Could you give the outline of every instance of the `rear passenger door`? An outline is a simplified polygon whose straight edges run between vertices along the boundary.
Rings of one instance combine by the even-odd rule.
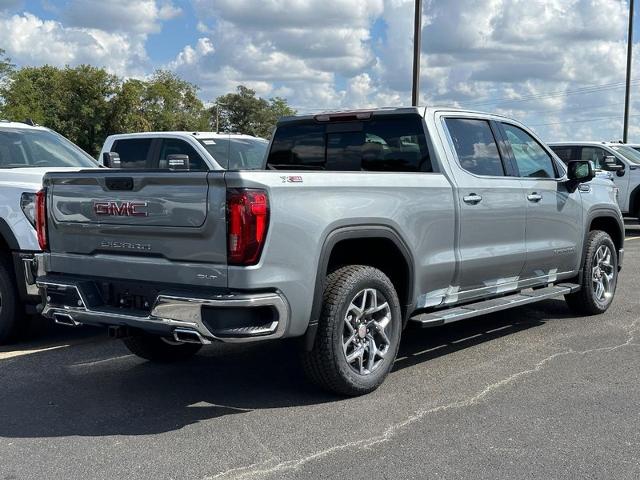
[[[516,289],[519,275],[524,265],[525,251],[525,221],[526,201],[522,195],[522,187],[519,180],[511,175],[511,166],[507,160],[495,124],[491,121],[479,118],[457,118],[451,117],[444,120],[459,168],[452,169],[457,187],[460,215],[458,248],[460,257],[457,279],[454,284],[459,289],[458,300],[462,300],[505,292]]]
[[[579,188],[571,192],[562,178],[564,173],[544,146],[528,132],[514,124],[502,122],[500,126],[513,162],[522,183],[522,196],[526,204],[526,260],[521,276],[529,285],[556,281],[558,275],[574,271],[578,268],[583,234],[581,201]]]

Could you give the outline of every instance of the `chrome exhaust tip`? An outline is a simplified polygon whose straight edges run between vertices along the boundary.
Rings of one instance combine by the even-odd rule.
[[[202,336],[198,331],[189,329],[180,328],[176,328],[173,332],[173,337],[176,342],[202,344],[200,345],[210,344],[211,342]]]
[[[53,319],[56,324],[74,327],[80,326],[82,324],[74,320],[71,315],[62,313],[53,313]]]

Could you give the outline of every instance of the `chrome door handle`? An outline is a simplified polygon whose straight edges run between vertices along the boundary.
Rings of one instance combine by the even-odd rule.
[[[535,192],[528,195],[527,194],[527,199],[532,202],[538,202],[543,199],[542,195]]]
[[[481,196],[474,193],[468,195],[463,197],[463,201],[468,204],[474,205],[479,203],[482,199],[482,197]]]

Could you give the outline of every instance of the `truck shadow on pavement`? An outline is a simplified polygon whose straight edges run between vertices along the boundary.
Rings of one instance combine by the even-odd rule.
[[[338,401],[353,402],[353,408],[360,408],[376,398],[377,393],[358,399],[345,399],[324,393],[308,384],[300,369],[296,349],[292,342],[279,342],[242,346],[217,345],[204,349],[194,358],[183,363],[161,365],[148,363],[133,356],[118,342],[94,339],[71,347],[32,354],[0,361],[0,437],[11,438],[78,436],[145,435],[174,431],[195,423],[248,412],[255,409],[274,409],[305,406]],[[549,300],[530,308],[522,308],[434,329],[407,329],[394,371],[427,363],[431,359],[542,325],[542,318],[555,320],[571,316],[563,301]],[[393,381],[393,372],[387,382]]]

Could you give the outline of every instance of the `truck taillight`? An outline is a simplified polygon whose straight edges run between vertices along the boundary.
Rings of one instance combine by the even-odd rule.
[[[267,191],[255,189],[232,189],[227,191],[227,235],[228,263],[232,265],[239,265],[246,266],[258,263],[263,246],[265,242],[269,220],[269,210]]]
[[[42,189],[35,194],[35,224],[38,242],[41,250],[45,250],[48,248],[46,216],[46,190]]]

